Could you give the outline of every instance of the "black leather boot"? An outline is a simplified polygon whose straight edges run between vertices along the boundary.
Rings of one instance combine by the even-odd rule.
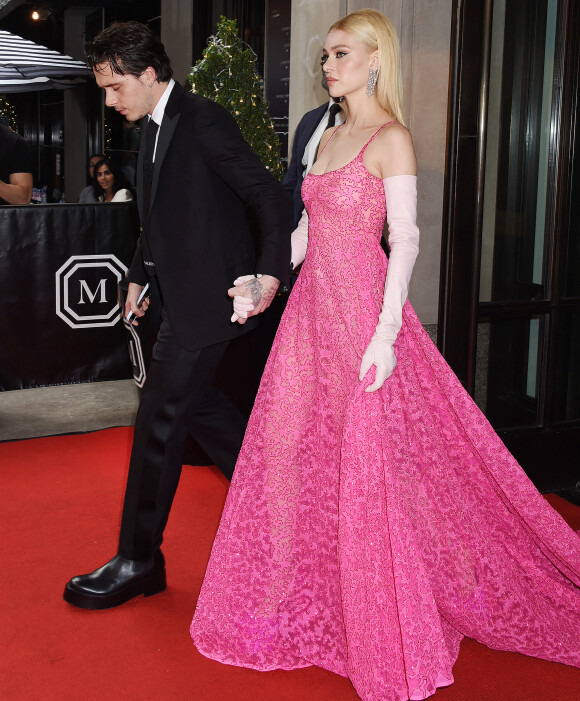
[[[165,564],[163,555],[159,549],[152,557],[145,560],[129,560],[117,555],[100,568],[89,574],[74,577],[65,585],[64,598],[69,604],[87,609],[100,610],[118,606],[139,595],[151,596],[166,589],[166,579]]]

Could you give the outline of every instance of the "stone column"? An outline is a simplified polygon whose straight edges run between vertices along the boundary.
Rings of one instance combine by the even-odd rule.
[[[322,72],[320,62],[324,40],[330,25],[346,13],[346,0],[292,0],[290,67],[289,151],[291,147],[292,139],[296,127],[304,113],[329,100],[328,93],[321,85]]]
[[[418,159],[418,222],[421,232],[421,250],[410,287],[410,299],[424,325],[435,325],[437,321],[444,190],[445,179],[450,67],[450,49],[452,10],[452,0],[403,0],[405,10],[402,15],[403,49],[403,60],[410,65],[410,74],[405,70],[406,112]]]
[[[174,78],[184,85],[192,65],[192,37],[193,3],[186,0],[163,0],[161,4],[161,38],[171,62],[174,72]]]
[[[450,51],[452,0],[348,0],[348,13],[368,7],[381,11],[392,20],[399,33],[402,59],[405,121],[412,134],[418,161],[418,223],[421,233],[421,250],[412,278],[409,296],[424,326],[435,326],[437,321],[444,186],[447,134],[447,120],[450,70]]]

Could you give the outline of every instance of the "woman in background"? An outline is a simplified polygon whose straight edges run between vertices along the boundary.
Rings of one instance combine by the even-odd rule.
[[[133,196],[128,182],[119,166],[109,158],[105,157],[94,166],[94,177],[93,188],[98,202],[125,202],[133,200]]]

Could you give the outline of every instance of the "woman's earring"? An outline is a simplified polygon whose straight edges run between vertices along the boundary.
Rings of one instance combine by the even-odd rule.
[[[372,66],[369,70],[369,74],[367,83],[366,92],[367,96],[373,96],[374,92],[377,81],[377,72]]]

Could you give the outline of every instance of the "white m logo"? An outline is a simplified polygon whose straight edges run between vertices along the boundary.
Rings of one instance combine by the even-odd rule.
[[[116,292],[118,283],[126,272],[126,266],[112,254],[102,255],[84,255],[72,256],[55,272],[56,294],[56,313],[70,328],[89,328],[113,326],[121,320],[121,311]],[[107,300],[107,289],[111,297]]]
[[[100,290],[100,298],[99,303],[107,303],[106,294],[106,279],[102,278],[98,284],[94,294],[92,294],[88,284],[86,280],[80,280],[80,295],[79,304],[84,304],[83,291],[85,292],[90,302],[90,303],[94,303],[96,298]]]

